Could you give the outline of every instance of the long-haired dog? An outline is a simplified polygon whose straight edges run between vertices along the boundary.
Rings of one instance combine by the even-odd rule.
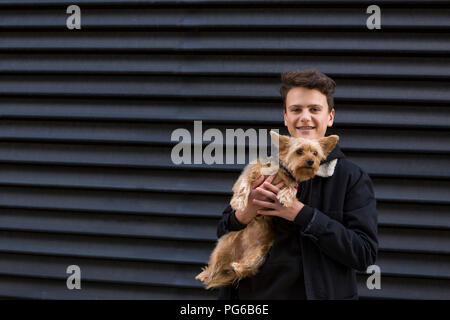
[[[263,162],[258,159],[248,164],[232,188],[233,194],[230,204],[234,210],[245,210],[247,206],[252,184],[262,175],[266,176],[276,173],[275,179],[271,183],[275,185],[283,181],[284,185],[276,195],[281,204],[287,207],[291,206],[296,197],[298,184],[314,177],[319,168],[320,163],[334,148],[339,139],[336,135],[321,138],[317,140],[311,140],[303,138],[296,138],[277,134],[276,132],[270,131],[272,141],[279,149],[279,164],[268,161]],[[208,266],[203,268],[201,273],[194,278],[205,284],[207,289],[233,284],[244,278],[253,276],[257,273],[274,241],[274,232],[272,226],[272,217],[267,215],[257,215],[244,229],[227,233],[219,239],[215,248],[211,254]]]

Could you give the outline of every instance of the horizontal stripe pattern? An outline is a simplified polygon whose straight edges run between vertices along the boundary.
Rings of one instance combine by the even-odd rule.
[[[278,129],[285,134],[279,88],[281,71],[315,68],[331,76],[337,83],[335,98],[336,120],[327,133],[340,135],[340,145],[346,156],[369,174],[374,183],[379,219],[380,254],[376,263],[381,269],[381,290],[368,290],[366,283],[369,274],[357,272],[359,292],[362,299],[450,299],[450,212],[449,207],[450,85],[450,8],[447,1],[381,0],[376,3],[381,9],[382,30],[366,30],[368,1],[296,1],[154,0],[134,1],[112,0],[81,0],[76,2],[81,8],[81,30],[67,30],[67,2],[55,0],[0,0],[0,210],[0,297],[19,299],[216,299],[217,291],[206,291],[194,277],[202,269],[217,241],[216,229],[220,216],[230,199],[232,186],[245,164],[194,163],[174,165],[170,153],[178,141],[171,140],[172,131],[183,127],[194,137],[194,121],[202,120],[202,132],[215,127],[225,138],[227,129]],[[81,290],[67,290],[67,266],[78,265],[82,273]],[[199,148],[205,148],[210,141],[200,140]]]

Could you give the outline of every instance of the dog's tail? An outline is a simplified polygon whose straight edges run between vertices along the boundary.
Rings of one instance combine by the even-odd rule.
[[[205,283],[206,285],[205,289],[209,290],[210,289],[221,287],[228,286],[237,282],[239,279],[234,271],[230,268],[228,269],[224,269],[219,273],[214,276],[208,283]]]
[[[195,277],[195,279],[201,281],[205,285],[205,289],[209,290],[214,288],[226,286],[236,283],[239,279],[233,269],[230,267],[228,268],[224,268],[219,271],[212,273],[209,272],[208,268],[204,268],[202,272]]]

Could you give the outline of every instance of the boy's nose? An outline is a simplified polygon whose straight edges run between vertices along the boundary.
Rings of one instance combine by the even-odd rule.
[[[311,116],[309,112],[306,112],[302,113],[302,114],[300,118],[300,122],[301,120],[302,125],[306,125],[306,124],[310,123],[311,119]]]
[[[309,159],[306,161],[309,166],[312,166],[314,164],[314,160],[310,159]]]

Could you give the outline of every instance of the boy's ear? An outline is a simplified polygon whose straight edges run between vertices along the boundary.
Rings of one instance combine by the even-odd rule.
[[[288,147],[289,143],[289,137],[287,136],[281,135],[276,132],[272,130],[270,132],[271,138],[274,144],[280,151],[283,150]]]
[[[333,150],[337,143],[339,139],[339,136],[335,135],[329,135],[331,136],[320,138],[318,141],[321,146],[323,151],[326,156]]]

